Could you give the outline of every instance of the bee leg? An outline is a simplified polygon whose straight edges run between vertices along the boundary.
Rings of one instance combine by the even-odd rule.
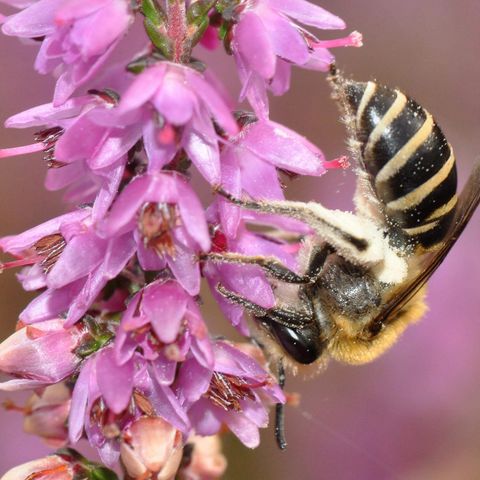
[[[384,261],[386,249],[391,254],[390,248],[377,224],[370,220],[358,216],[353,213],[336,210],[329,210],[318,203],[312,202],[307,203],[291,201],[259,201],[239,199],[221,189],[217,189],[218,193],[224,196],[234,204],[250,210],[266,213],[282,215],[305,222],[327,243],[331,245],[346,259],[355,264],[374,265]]]
[[[310,256],[308,271],[302,276],[291,270],[276,259],[272,257],[254,256],[245,255],[233,252],[213,253],[204,254],[200,258],[206,260],[223,263],[230,263],[256,265],[262,268],[267,274],[276,279],[286,283],[297,284],[304,284],[315,283],[320,275],[327,256],[335,250],[331,246],[327,245],[320,248],[314,248]]]
[[[310,279],[306,276],[300,275],[291,270],[273,257],[254,256],[250,256],[232,252],[225,252],[223,253],[211,253],[205,254],[200,257],[202,259],[220,263],[229,263],[245,265],[255,265],[261,267],[267,274],[276,279],[287,283],[300,284],[309,283]]]
[[[311,324],[314,320],[313,313],[310,311],[296,311],[280,307],[265,308],[232,291],[229,290],[221,284],[217,284],[217,291],[224,297],[230,301],[243,307],[251,312],[254,316],[272,323],[280,324],[282,326],[294,329],[299,329]]]
[[[280,450],[285,450],[287,446],[287,443],[285,435],[285,405],[281,403],[277,403],[275,406],[275,430],[274,428],[276,442]],[[278,383],[283,391],[285,384],[285,372],[282,360],[280,360],[278,364]]]
[[[313,247],[308,262],[308,267],[304,277],[309,279],[309,283],[316,283],[321,275],[325,262],[329,256],[335,252],[335,248],[328,244],[323,244],[325,245]]]

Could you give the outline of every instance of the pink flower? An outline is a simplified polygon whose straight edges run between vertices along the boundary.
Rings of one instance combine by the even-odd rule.
[[[221,96],[202,74],[186,66],[167,62],[162,62],[144,70],[122,97],[114,121],[127,125],[142,123],[144,145],[149,161],[149,171],[158,171],[172,160],[180,148],[184,149],[190,159],[209,183],[218,184],[220,177],[220,166],[218,140],[212,118],[228,133],[232,135],[237,134],[238,128],[229,108]]]
[[[64,320],[56,319],[42,322],[35,325],[22,327],[0,344],[0,371],[16,378],[0,383],[0,390],[10,391],[44,386],[56,383],[66,378],[74,372],[82,359],[74,352],[82,343],[85,333],[82,328],[76,327],[66,329]]]
[[[115,346],[117,361],[122,364],[129,360],[137,349],[141,351],[143,357],[151,362],[151,367],[156,376],[157,381],[164,385],[171,385],[174,381],[178,363],[184,361],[190,352],[199,363],[206,368],[213,368],[213,353],[207,329],[196,302],[174,281],[157,281],[146,286],[131,299],[124,314],[116,337]]]
[[[65,102],[77,88],[91,78],[99,69],[125,34],[133,20],[133,14],[128,0],[40,0],[27,5],[25,9],[7,18],[2,28],[4,34],[26,38],[42,38],[42,44],[36,60],[35,67],[37,71],[44,74],[60,68],[61,74],[56,84],[54,104],[59,105]]]
[[[131,478],[156,478],[157,480],[174,478],[182,459],[183,447],[182,434],[167,422],[158,417],[149,418],[141,417],[124,431],[124,440],[121,445],[120,453],[122,462]]]
[[[68,431],[66,425],[70,408],[70,389],[63,383],[56,383],[58,384],[48,386],[42,391],[32,395],[23,409],[25,414],[24,425],[24,430],[28,433],[40,436],[47,444],[57,448],[65,445],[68,437]]]
[[[186,398],[186,404],[190,406],[188,414],[195,432],[200,435],[212,435],[218,432],[224,423],[246,446],[253,448],[257,447],[260,441],[258,429],[268,426],[268,413],[267,404],[284,402],[285,398],[283,393],[272,376],[261,367],[255,360],[226,342],[217,341],[215,345],[215,360],[214,373],[208,375],[202,374],[199,366],[195,367],[193,363],[185,362],[181,368],[177,387],[179,398]]]
[[[327,168],[336,168],[341,167],[345,157],[327,162],[322,152],[305,138],[284,126],[268,120],[262,120],[248,123],[236,137],[229,139],[229,143],[223,150],[221,155],[222,169],[221,185],[224,190],[240,199],[246,192],[252,198],[264,200],[281,200],[285,198],[278,176],[279,170],[285,171],[296,174],[318,176],[324,174]],[[224,231],[228,237],[235,237],[242,214],[242,210],[225,199],[219,198],[219,214]],[[299,223],[277,217],[276,226],[283,226],[287,228]]]
[[[183,463],[180,473],[180,477],[184,480],[214,480],[222,477],[227,467],[227,461],[221,450],[221,442],[219,435],[207,436],[200,436],[194,435],[188,439],[187,446],[192,449],[191,453],[186,459],[186,463]]]
[[[2,480],[62,480],[85,479],[90,478],[116,480],[117,476],[116,473],[96,463],[90,461],[74,450],[69,448],[65,448],[53,455],[29,462],[12,469],[2,476]]]
[[[161,417],[177,429],[185,433],[190,430],[190,422],[181,404],[170,388],[157,382],[155,374],[150,372],[150,366],[140,355],[136,355],[128,361],[120,365],[116,361],[113,347],[106,347],[88,358],[83,365],[72,395],[72,401],[69,419],[69,438],[73,444],[80,439],[84,430],[90,443],[97,448],[104,464],[114,465],[119,457],[122,432],[137,419],[144,415]]]
[[[58,190],[69,186],[69,199],[77,203],[94,202],[94,217],[99,218],[106,212],[118,190],[129,151],[141,137],[141,126],[131,125],[127,128],[120,128],[116,126],[105,126],[101,124],[102,117],[112,109],[116,101],[112,95],[105,92],[96,92],[86,96],[73,98],[60,106],[56,107],[51,103],[38,106],[15,115],[6,120],[6,126],[16,128],[43,127],[35,136],[37,143],[27,146],[0,150],[0,158],[40,151],[43,151],[43,156],[48,168],[46,186],[48,190]]]
[[[210,241],[204,210],[193,190],[180,175],[168,172],[147,174],[137,177],[122,191],[100,228],[102,235],[108,238],[113,236],[126,235],[128,231],[134,234],[139,262],[143,270],[162,270],[167,264],[177,279],[190,295],[198,294],[200,286],[200,274],[198,261],[195,255],[200,251],[209,251]]]
[[[133,236],[129,233],[106,239],[98,237],[92,222],[92,211],[87,207],[56,218],[18,235],[0,238],[0,247],[4,251],[22,257],[17,262],[11,262],[5,266],[34,265],[20,276],[26,288],[34,289],[49,287],[33,300],[19,316],[24,323],[32,323],[53,318],[66,311],[66,327],[70,326],[80,319],[90,307],[109,280],[116,277],[123,269],[135,252],[135,244]]]
[[[326,48],[337,46],[361,46],[361,36],[356,32],[345,38],[329,42],[320,42],[311,34],[295,23],[292,19],[304,24],[322,29],[342,29],[346,26],[341,19],[318,6],[303,0],[257,0],[252,2],[243,1],[237,6],[232,31],[231,49],[234,54],[243,88],[241,96],[246,96],[259,117],[266,118],[268,114],[268,101],[266,95],[266,87],[279,96],[289,89],[291,65],[296,65],[316,70],[327,71],[334,58]]]
[[[31,479],[46,480],[74,480],[74,469],[70,462],[66,461],[60,455],[51,455],[38,460],[34,460],[16,467],[10,470],[2,476],[2,480],[27,480]]]

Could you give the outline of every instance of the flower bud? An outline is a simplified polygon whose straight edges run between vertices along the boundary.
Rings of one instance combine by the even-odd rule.
[[[227,467],[227,461],[221,450],[221,442],[218,435],[206,436],[205,437],[193,435],[189,440],[187,444],[194,448],[190,456],[186,461],[186,465],[180,470],[180,478],[183,480],[214,480],[222,477]]]
[[[0,480],[63,480],[73,480],[73,469],[69,462],[66,461],[57,455],[52,455],[44,458],[31,461],[13,468],[6,473]]]
[[[129,475],[134,478],[165,480],[174,478],[179,466],[182,456],[181,433],[160,417],[151,418],[143,417],[133,423],[124,435],[124,440],[120,448],[121,460]]]
[[[55,448],[58,448],[64,445],[68,436],[68,432],[66,424],[70,408],[71,398],[70,390],[63,382],[46,388],[40,394],[34,393],[30,398],[25,406],[24,430],[28,433],[40,436],[45,440],[45,442]]]
[[[0,384],[0,389],[9,391],[42,386],[57,383],[72,374],[81,360],[75,353],[75,349],[80,345],[84,332],[78,327],[63,329],[64,320],[56,319],[22,327],[0,344],[0,371],[18,378]]]

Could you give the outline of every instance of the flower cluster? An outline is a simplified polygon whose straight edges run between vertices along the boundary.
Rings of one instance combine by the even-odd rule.
[[[248,229],[249,223],[260,223],[295,232],[308,233],[307,226],[284,218],[244,212],[217,194],[207,207],[200,201],[193,178],[234,195],[276,200],[284,198],[280,173],[320,176],[328,169],[343,165],[341,159],[327,162],[319,149],[299,134],[269,119],[267,89],[278,95],[287,92],[292,65],[325,71],[334,58],[327,48],[362,44],[358,32],[337,40],[321,41],[299,24],[328,29],[344,28],[343,20],[304,0],[169,0],[162,2],[155,0],[2,0],[18,11],[3,18],[2,32],[39,44],[35,67],[40,74],[55,72],[57,79],[52,101],[7,118],[6,127],[37,129],[33,144],[0,150],[1,158],[41,151],[46,165],[46,189],[65,191],[69,212],[19,234],[0,239],[0,250],[15,258],[1,264],[1,268],[20,268],[18,278],[24,289],[39,293],[20,314],[17,331],[0,345],[0,371],[12,377],[0,384],[2,391],[35,388],[36,393],[24,408],[9,405],[24,412],[26,431],[38,434],[54,446],[73,445],[84,436],[97,449],[105,466],[114,467],[120,461],[130,478],[167,478],[202,479],[221,477],[226,467],[217,434],[229,428],[248,448],[259,444],[259,429],[268,426],[268,407],[286,400],[261,351],[254,352],[212,335],[200,306],[200,285],[203,277],[230,322],[245,336],[250,332],[242,309],[226,301],[215,289],[219,282],[268,309],[275,301],[270,283],[259,267],[212,263],[204,259],[206,253],[225,251],[274,257],[296,269],[295,249],[289,244]],[[4,478],[72,478],[81,473],[87,478],[112,478],[116,474],[69,449],[11,470]],[[196,45],[217,48],[221,39],[227,53],[234,56],[242,86],[238,100],[247,99],[255,113],[233,113],[235,105],[206,66],[191,56]],[[134,33],[132,26],[141,21],[145,31],[145,49],[132,56],[122,47]]]

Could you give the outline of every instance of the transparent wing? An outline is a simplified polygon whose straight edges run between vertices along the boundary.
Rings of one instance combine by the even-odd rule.
[[[388,302],[383,310],[374,320],[372,324],[388,323],[389,319],[393,319],[396,313],[402,309],[426,283],[443,261],[462,233],[475,211],[480,202],[480,161],[475,166],[459,198],[456,210],[456,214],[450,230],[446,237],[444,245],[437,251],[427,255],[421,260],[420,273],[410,281],[400,293],[395,298]]]

